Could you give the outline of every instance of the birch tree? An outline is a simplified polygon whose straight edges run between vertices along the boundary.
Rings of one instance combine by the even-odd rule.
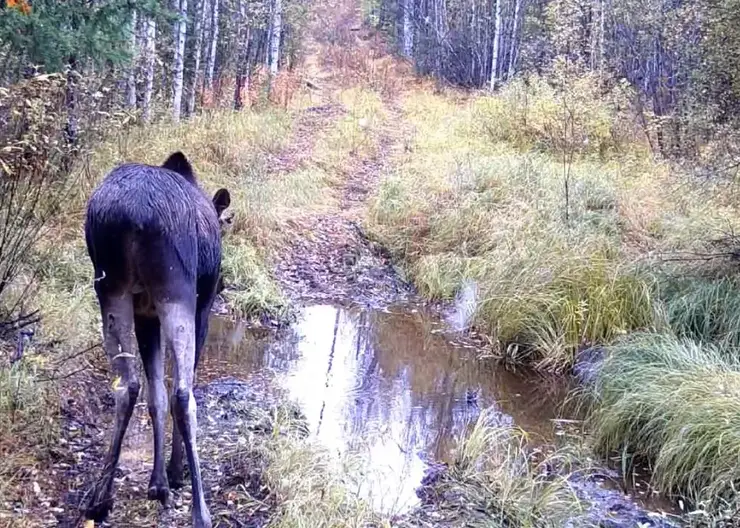
[[[151,121],[151,106],[154,83],[156,52],[156,22],[153,17],[148,17],[145,22],[144,55],[144,77],[145,81],[144,86],[142,104],[142,117],[145,122]]]
[[[174,42],[175,44],[173,82],[172,115],[174,121],[179,122],[181,113],[183,84],[184,68],[185,42],[187,23],[187,0],[178,0],[179,4],[178,20],[174,26]]]
[[[137,45],[137,13],[134,9],[131,14],[130,29],[130,46],[131,62],[129,66],[127,85],[126,106],[130,109],[135,109],[137,101],[136,84],[136,62],[138,54]]]
[[[413,44],[414,40],[413,25],[413,0],[404,0],[403,9],[403,53],[405,57],[412,58],[413,54]]]
[[[188,96],[187,106],[186,110],[188,115],[192,115],[195,110],[195,106],[198,89],[201,83],[201,60],[204,36],[205,17],[209,11],[209,0],[201,0],[195,21],[194,34],[195,32],[194,61],[194,65],[192,78]]]
[[[507,76],[508,80],[512,79],[515,73],[516,61],[518,52],[519,32],[519,28],[522,4],[524,0],[515,0],[515,5],[513,19],[512,36],[511,36],[509,60]]]
[[[282,28],[282,0],[274,0],[271,28],[270,43],[270,48],[269,57],[270,55],[269,68],[270,76],[273,77],[277,75],[279,65],[281,36]]]
[[[502,0],[495,0],[494,30],[490,80],[490,88],[492,92],[497,88],[499,57],[499,48],[501,36],[501,6]]]
[[[210,20],[210,40],[208,48],[208,56],[207,69],[205,79],[205,87],[208,91],[212,89],[214,76],[217,48],[219,36],[219,5],[221,0],[212,0],[212,10]]]

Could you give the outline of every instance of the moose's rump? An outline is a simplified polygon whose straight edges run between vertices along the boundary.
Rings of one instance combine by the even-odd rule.
[[[215,210],[211,202],[196,185],[174,172],[163,168],[137,164],[126,164],[113,170],[92,195],[88,203],[85,231],[88,250],[95,269],[96,286],[112,293],[127,291],[134,293],[146,292],[155,297],[165,296],[170,300],[180,297],[194,299],[196,281],[199,276],[211,274],[220,264],[220,234]]]

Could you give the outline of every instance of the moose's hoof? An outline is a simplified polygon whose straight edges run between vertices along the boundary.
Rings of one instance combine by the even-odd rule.
[[[85,516],[88,520],[92,520],[96,523],[101,523],[106,520],[113,506],[113,498],[106,498],[104,499],[95,501],[85,509]]]
[[[163,506],[167,506],[170,495],[170,491],[168,483],[163,473],[161,475],[156,477],[153,474],[150,481],[147,494],[147,499],[155,501],[159,501]]]

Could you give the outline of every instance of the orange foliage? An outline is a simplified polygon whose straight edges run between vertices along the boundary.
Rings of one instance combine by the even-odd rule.
[[[31,11],[31,7],[28,0],[7,0],[6,7],[18,10],[25,15],[30,15]]]
[[[285,109],[287,109],[295,94],[301,86],[302,76],[298,72],[285,70],[278,73],[278,75],[273,79],[271,88],[270,99],[273,103],[278,105]]]

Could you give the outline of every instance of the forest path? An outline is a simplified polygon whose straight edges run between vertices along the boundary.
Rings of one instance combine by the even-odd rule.
[[[274,258],[275,274],[283,290],[295,301],[350,301],[373,305],[400,298],[409,290],[399,279],[382,249],[369,241],[360,226],[367,212],[367,201],[394,159],[402,153],[408,131],[403,114],[396,100],[399,85],[410,70],[387,50],[381,35],[364,24],[360,3],[333,0],[316,6],[312,16],[301,67],[302,86],[298,98],[301,105],[288,146],[269,166],[273,177],[287,177],[294,171],[319,171],[328,186],[319,211],[298,211],[286,221],[286,229],[292,234]]]
[[[294,95],[292,135],[285,148],[269,157],[267,177],[290,179],[307,172],[319,174],[324,186],[320,207],[292,210],[280,230],[290,235],[273,256],[274,273],[284,291],[297,303],[316,301],[350,301],[374,306],[404,298],[410,290],[401,280],[381,247],[369,241],[361,229],[370,197],[403,149],[410,135],[398,98],[401,84],[410,78],[409,68],[387,51],[380,34],[364,25],[359,0],[329,0],[315,6],[297,73],[300,83]],[[270,442],[268,413],[276,404],[251,380],[248,390],[243,381],[224,381],[204,363],[198,371],[199,443],[207,497],[216,525],[227,526],[264,525],[276,510],[275,498],[265,496],[264,459],[249,460],[249,468],[233,469],[234,460],[242,460],[244,434],[258,442]],[[61,434],[63,444],[51,465],[47,480],[38,479],[42,490],[50,496],[47,510],[31,516],[33,526],[80,526],[82,519],[80,506],[86,503],[88,486],[101,469],[111,432],[112,401],[104,389],[110,382],[104,369],[99,369],[77,385],[65,408],[66,416]],[[153,463],[150,422],[143,388],[128,430],[116,479],[115,506],[105,526],[188,526],[190,517],[190,485],[174,495],[169,509],[144,498]],[[107,363],[98,349],[94,364],[103,365]]]

